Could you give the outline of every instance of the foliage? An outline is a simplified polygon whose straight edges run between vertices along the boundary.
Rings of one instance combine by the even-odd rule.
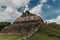
[[[16,40],[20,39],[20,36],[15,36],[3,35],[4,36],[0,36],[0,40]]]
[[[12,23],[8,22],[0,22],[0,31],[6,26],[8,26]]]

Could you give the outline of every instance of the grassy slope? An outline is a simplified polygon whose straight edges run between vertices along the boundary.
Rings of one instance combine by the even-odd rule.
[[[44,25],[37,33],[36,33],[30,38],[27,40],[60,40],[60,25],[53,23],[49,24]]]
[[[0,36],[0,40],[18,40],[20,37],[21,36]]]
[[[31,37],[28,40],[60,40],[60,38],[59,37],[60,37],[60,25],[57,25],[57,24],[49,24],[49,25],[43,27],[36,33]],[[22,39],[21,36],[0,36],[0,40],[18,40],[18,39]],[[54,36],[50,36],[50,34],[54,35]],[[58,37],[59,36],[59,37]]]
[[[55,37],[51,37],[43,33],[38,32],[36,33],[30,38],[27,40],[60,40],[59,38]],[[16,40],[20,39],[20,36],[0,36],[0,40]]]
[[[39,31],[36,33],[30,38],[27,40],[60,40],[59,38],[51,36],[46,35],[48,34],[40,33]]]

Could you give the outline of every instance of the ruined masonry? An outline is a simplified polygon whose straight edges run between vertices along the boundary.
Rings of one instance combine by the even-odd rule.
[[[1,33],[5,35],[22,35],[26,37],[30,37],[28,36],[31,35],[37,31],[38,31],[38,30],[44,23],[41,17],[36,15],[37,14],[33,14],[31,13],[27,10],[26,12],[22,12],[24,13],[18,18],[14,21],[14,23],[9,26],[7,26],[3,29],[2,29]]]

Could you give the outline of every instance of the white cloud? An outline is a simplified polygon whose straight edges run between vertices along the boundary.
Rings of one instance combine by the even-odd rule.
[[[0,11],[5,11],[3,10],[5,9],[0,7]]]
[[[0,6],[7,6],[7,7],[4,11],[0,11],[0,21],[4,21],[11,20],[11,22],[12,22],[21,15],[21,13],[17,11],[17,8],[24,6],[28,4],[30,0],[0,0]]]
[[[59,16],[55,19],[45,20],[45,22],[50,23],[54,22],[58,24],[60,24],[60,16]]]
[[[10,19],[12,19],[12,21],[13,21],[22,14],[12,8],[8,7],[7,8],[5,11],[0,12],[0,21],[6,21]]]
[[[46,0],[41,0],[41,3],[46,3],[48,1]]]
[[[4,5],[7,6],[15,8],[18,8],[25,5],[29,3],[30,0],[0,0],[0,6],[3,6],[1,5],[5,6]]]
[[[29,9],[28,5],[25,5],[24,13],[26,10],[30,10]]]
[[[43,4],[47,2],[47,0],[43,0],[39,1],[42,2],[36,6],[32,9],[31,8],[30,12],[35,14],[40,15],[39,13],[41,12],[42,6],[45,5]]]
[[[44,4],[38,4],[38,5],[34,7],[34,8],[30,10],[30,12],[35,14],[40,15],[39,12],[40,12],[43,5]]]

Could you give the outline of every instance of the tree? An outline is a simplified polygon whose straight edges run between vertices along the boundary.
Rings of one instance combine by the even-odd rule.
[[[8,26],[12,23],[8,22],[0,22],[0,31],[6,26]]]

